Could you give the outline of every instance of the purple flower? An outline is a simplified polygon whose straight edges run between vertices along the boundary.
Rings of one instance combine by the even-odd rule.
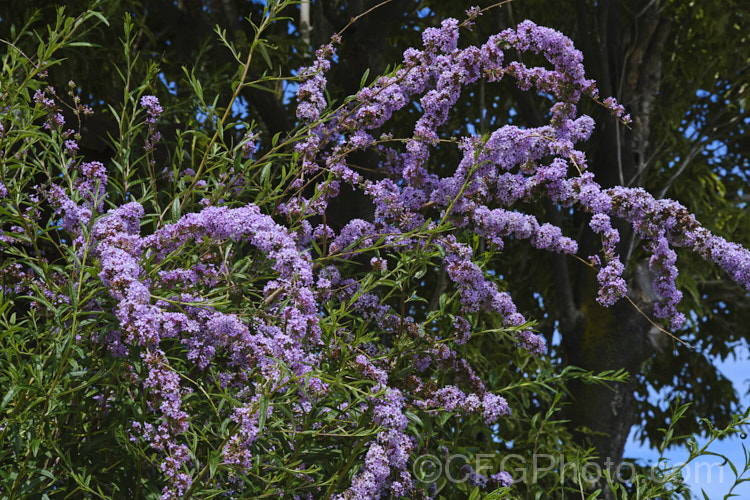
[[[543,354],[546,350],[546,342],[542,337],[529,331],[522,331],[516,335],[519,345],[528,351],[533,354]]]
[[[464,11],[467,18],[464,22],[464,25],[470,28],[473,26],[474,22],[478,17],[482,15],[481,9],[477,6],[474,6]]]
[[[107,196],[106,192],[108,177],[104,166],[101,162],[95,161],[90,163],[84,162],[78,167],[83,175],[76,180],[75,187],[88,202],[92,208],[100,212],[103,210],[104,202]]]
[[[465,344],[470,339],[471,335],[471,324],[465,319],[463,317],[457,316],[454,321],[454,327],[455,331],[456,343],[461,344]]]
[[[158,98],[152,95],[146,95],[141,97],[140,104],[145,108],[147,116],[146,121],[148,128],[145,146],[144,148],[147,153],[152,152],[155,146],[162,138],[160,132],[156,131],[155,127],[158,117],[162,114],[163,110],[159,102]],[[150,163],[155,165],[155,160],[150,158]]]
[[[155,124],[158,117],[162,114],[163,110],[159,102],[158,98],[152,95],[145,95],[141,97],[140,102],[141,106],[146,109],[147,117],[146,122],[151,125]]]
[[[424,31],[422,36],[423,42],[426,48],[434,47],[444,52],[450,52],[456,49],[458,37],[458,20],[450,18],[441,22],[441,28],[428,28]]]
[[[250,159],[256,151],[257,147],[256,142],[260,134],[253,132],[248,132],[243,139],[241,148],[242,154],[243,159]]]
[[[487,477],[482,474],[475,472],[473,468],[468,464],[466,464],[461,468],[465,475],[465,480],[469,482],[473,486],[477,487],[481,489],[486,489],[488,482]]]
[[[376,271],[382,272],[387,270],[387,262],[385,259],[377,257],[373,257],[370,261],[370,265],[371,265],[373,270]]]
[[[71,156],[75,156],[77,154],[78,150],[79,147],[77,142],[73,140],[66,140],[64,144],[66,152]]]
[[[500,472],[493,475],[489,478],[491,483],[495,484],[499,487],[510,487],[513,483],[513,478],[509,473],[505,471]]]
[[[324,92],[327,81],[324,75],[330,68],[330,58],[336,53],[335,44],[340,43],[340,39],[337,35],[333,35],[332,42],[319,48],[316,52],[316,59],[311,67],[299,69],[299,75],[303,79],[303,83],[298,87],[297,94],[298,103],[297,112],[297,118],[304,121],[311,122],[316,121],[327,105]]]
[[[49,188],[47,195],[49,202],[55,210],[55,214],[62,214],[63,216],[61,223],[63,229],[70,232],[80,237],[82,228],[88,226],[92,213],[90,206],[82,206],[75,203],[65,192],[62,188],[52,183]]]
[[[505,416],[510,414],[510,410],[505,399],[503,397],[489,393],[486,393],[483,398],[482,403],[484,421],[488,424],[495,423],[500,416]]]

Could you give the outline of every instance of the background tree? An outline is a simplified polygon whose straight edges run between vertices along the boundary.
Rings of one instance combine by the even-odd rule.
[[[590,167],[605,188],[616,185],[643,186],[656,194],[677,198],[718,233],[747,244],[747,229],[742,223],[744,169],[747,165],[747,108],[742,93],[747,82],[748,54],[737,48],[747,47],[747,12],[718,2],[691,9],[678,2],[572,4],[518,2],[479,17],[473,36],[480,40],[527,17],[570,34],[585,54],[586,65],[605,96],[613,95],[627,107],[636,121],[629,131],[596,107],[589,111],[602,125],[590,143]],[[666,415],[646,400],[647,387],[670,387],[695,403],[682,431],[696,431],[696,417],[708,416],[718,423],[726,422],[737,400],[730,383],[717,373],[707,356],[726,356],[744,330],[730,327],[744,322],[747,301],[727,300],[744,294],[688,255],[682,255],[683,285],[692,292],[684,307],[689,314],[689,328],[678,333],[699,349],[669,349],[670,342],[627,302],[606,310],[596,305],[596,278],[588,267],[556,255],[517,253],[510,247],[487,264],[501,270],[530,315],[545,320],[539,325],[550,341],[558,330],[563,341],[555,352],[565,363],[596,371],[624,368],[634,376],[629,383],[616,385],[614,393],[601,387],[573,383],[569,388],[574,403],[567,407],[572,431],[591,430],[578,438],[592,442],[602,457],[620,458],[631,424],[645,422],[646,436],[653,441]],[[112,102],[121,97],[123,83],[103,61],[119,61],[121,66],[133,65],[135,75],[148,75],[151,62],[159,62],[162,96],[175,91],[178,99],[188,91],[182,66],[198,57],[199,64],[190,67],[193,77],[223,97],[216,102],[229,102],[226,85],[234,63],[229,51],[213,43],[213,25],[221,25],[228,41],[246,49],[250,40],[238,21],[240,12],[261,12],[262,5],[246,2],[106,2],[101,5],[110,20],[128,14],[136,24],[133,49],[140,54],[140,60],[124,61],[117,27],[90,33],[89,40],[102,46],[95,59],[70,58],[74,63],[50,74],[60,88],[72,79],[101,102]],[[347,28],[337,64],[329,77],[333,100],[356,93],[367,70],[370,80],[417,39],[423,28],[446,16],[461,17],[465,6],[450,2],[394,1],[380,7]],[[530,126],[542,124],[545,97],[518,92],[511,83],[491,86],[480,83],[466,91],[446,132],[485,131],[504,121]],[[257,121],[265,141],[291,130],[294,119],[281,80],[245,89],[232,111]],[[273,26],[266,37],[282,49],[253,60],[252,75],[279,69],[282,75],[305,62],[308,48],[294,36],[297,23],[293,19]],[[639,241],[623,225],[621,251],[625,255],[631,299],[649,315],[656,299]],[[313,46],[324,43],[353,18],[375,6],[375,2],[331,2],[313,2]],[[549,204],[542,207],[548,220],[583,236],[583,254],[596,251],[595,238],[582,221]],[[102,129],[116,137],[118,124],[107,118],[84,127],[81,146],[106,157],[109,153]],[[355,194],[343,198],[329,216],[333,227],[343,227],[347,218],[336,220],[342,213],[366,217],[370,209]],[[7,2],[0,9],[2,20],[22,19],[29,3]],[[444,291],[445,274],[428,272],[424,286]],[[456,161],[455,152],[445,151],[435,170]],[[52,5],[41,1],[41,21],[53,19]],[[415,315],[427,315],[435,306],[436,293]],[[694,64],[710,55],[711,65]],[[9,30],[10,22],[3,22],[0,29]]]

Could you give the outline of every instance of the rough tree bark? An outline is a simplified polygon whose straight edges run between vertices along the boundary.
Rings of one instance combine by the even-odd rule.
[[[582,264],[576,264],[571,274],[563,259],[555,256],[556,279],[561,317],[562,346],[567,363],[594,371],[625,369],[632,375],[629,383],[607,387],[574,383],[569,388],[572,400],[567,410],[570,428],[579,441],[595,447],[601,465],[613,472],[622,459],[625,443],[636,416],[634,377],[642,371],[644,363],[657,352],[663,339],[646,317],[624,299],[611,308],[602,308],[595,300],[598,285],[594,271]],[[614,95],[629,110],[634,120],[631,131],[602,115],[596,122],[603,125],[597,137],[594,155],[589,166],[604,187],[619,185],[637,186],[644,180],[652,150],[649,143],[651,114],[662,76],[662,57],[671,21],[660,16],[655,2],[635,17],[626,32],[629,38],[623,33],[619,2],[602,2],[595,10],[582,0],[577,3],[581,30],[595,35],[595,44],[583,39],[582,47],[587,69],[596,79],[603,96]],[[630,262],[633,248],[637,245],[633,231],[620,224],[621,242],[620,251],[627,270],[628,296],[643,312],[650,313],[656,300],[646,262]],[[581,246],[582,256],[595,252],[597,242],[591,236]],[[605,487],[604,498],[614,498]]]

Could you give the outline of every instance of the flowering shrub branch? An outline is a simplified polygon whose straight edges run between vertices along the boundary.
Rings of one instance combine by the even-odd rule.
[[[258,132],[246,123],[231,123],[230,109],[246,79],[255,50],[266,50],[261,34],[288,2],[269,2],[224,113],[191,132],[205,144],[196,169],[158,164],[155,150],[171,147],[159,130],[170,109],[142,86],[130,89],[128,73],[120,117],[119,158],[110,165],[84,159],[59,113],[54,91],[38,75],[35,64],[12,51],[6,56],[13,93],[4,93],[0,150],[7,164],[0,177],[0,278],[1,316],[21,362],[41,360],[39,371],[2,379],[10,388],[1,405],[0,442],[8,444],[15,436],[31,436],[29,443],[3,446],[2,458],[22,463],[8,489],[10,496],[53,490],[111,496],[159,495],[166,499],[213,495],[319,498],[435,497],[438,486],[415,473],[417,456],[441,453],[462,440],[450,429],[480,429],[506,441],[514,422],[524,422],[529,395],[559,403],[548,391],[574,378],[600,382],[624,380],[624,373],[546,372],[528,383],[508,380],[523,375],[505,368],[494,378],[468,356],[472,342],[488,340],[504,347],[508,363],[544,367],[545,343],[518,309],[502,282],[486,271],[481,260],[499,253],[510,238],[543,250],[576,256],[578,243],[557,227],[519,210],[520,203],[543,199],[589,215],[591,229],[602,238],[602,253],[587,258],[598,268],[599,302],[608,307],[627,294],[613,217],[630,223],[650,253],[655,289],[663,298],[653,312],[676,329],[682,324],[674,247],[686,247],[722,267],[730,277],[750,290],[750,252],[708,232],[680,204],[628,188],[603,189],[586,169],[586,157],[576,146],[590,138],[595,123],[577,110],[581,98],[599,99],[594,82],[585,78],[581,54],[564,35],[528,21],[491,37],[485,44],[459,49],[459,31],[481,12],[472,8],[465,23],[450,18],[423,33],[423,47],[406,50],[401,67],[379,78],[333,110],[326,98],[326,75],[340,38],[319,49],[311,66],[299,71],[298,129],[285,140],[258,146]],[[489,134],[456,140],[462,159],[442,177],[429,168],[433,150],[444,143],[440,129],[466,86],[481,79],[495,83],[509,76],[521,90],[550,95],[549,124],[532,130],[506,125]],[[372,201],[371,218],[351,218],[340,228],[327,225],[327,215],[344,187]],[[94,455],[124,479],[94,491],[62,447]],[[512,491],[512,475],[498,469],[489,478],[469,467],[472,487],[505,495]],[[433,311],[425,307],[425,275],[444,271],[451,283]],[[387,128],[411,104],[420,110],[410,138],[394,139]],[[54,444],[68,425],[90,430],[79,443]],[[512,57],[513,51],[539,53],[550,67],[528,67]],[[114,457],[94,450],[96,440],[117,437]],[[352,156],[370,154],[378,171],[358,168]],[[621,106],[610,98],[600,102],[622,121],[629,120]],[[476,235],[492,245],[483,255],[471,241]],[[42,417],[32,416],[35,398],[46,398]],[[235,145],[223,138],[234,127],[242,129]],[[11,374],[16,359],[1,365]],[[34,100],[20,98],[34,89]]]

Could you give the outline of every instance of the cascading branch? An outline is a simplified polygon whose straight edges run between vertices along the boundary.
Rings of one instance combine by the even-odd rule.
[[[654,287],[663,300],[654,307],[655,317],[667,319],[673,329],[681,327],[686,318],[675,308],[682,296],[675,283],[677,275],[675,247],[687,247],[720,266],[738,283],[750,290],[750,252],[705,230],[683,206],[673,200],[657,200],[640,188],[602,188],[586,170],[586,156],[574,146],[589,139],[595,125],[591,117],[578,114],[577,105],[582,96],[599,99],[594,82],[585,78],[581,54],[563,34],[528,21],[492,37],[483,46],[458,49],[459,21],[447,18],[440,27],[424,30],[424,50],[407,49],[400,70],[379,78],[331,115],[322,115],[327,58],[336,52],[332,43],[318,51],[310,80],[299,88],[298,118],[311,124],[310,137],[297,145],[306,175],[327,174],[316,190],[334,198],[342,181],[370,196],[375,208],[374,221],[352,220],[334,238],[330,249],[349,259],[353,248],[366,249],[380,234],[405,235],[418,228],[434,231],[443,220],[479,235],[501,248],[505,238],[527,239],[535,248],[575,255],[578,245],[559,228],[516,210],[516,202],[547,198],[554,203],[591,214],[590,228],[602,238],[603,256],[588,257],[598,267],[599,303],[609,307],[625,295],[624,267],[616,250],[620,235],[610,222],[614,216],[630,223],[651,255],[649,267],[654,276]],[[507,76],[515,79],[520,90],[535,90],[554,97],[548,126],[526,129],[505,125],[486,137],[470,136],[459,140],[463,158],[451,176],[441,177],[427,168],[432,148],[439,142],[439,129],[458,100],[462,89],[481,78],[494,83]],[[441,234],[417,245],[433,245],[443,250],[443,266],[459,290],[463,312],[484,311],[498,313],[509,327],[525,324],[508,294],[501,291],[472,260],[472,250],[452,235]],[[371,445],[362,471],[340,498],[372,497],[387,492],[403,494],[402,463],[393,463],[390,473],[383,467],[388,461],[377,441]],[[398,395],[401,405],[389,405],[390,414],[400,414],[408,405],[475,411],[481,406],[476,395],[450,386]],[[393,114],[418,99],[421,115],[403,149],[383,146],[393,141],[386,129]],[[365,149],[376,150],[385,157],[379,180],[365,179],[346,163],[348,154]],[[326,195],[308,201],[300,190],[296,198],[279,207],[291,222],[326,212]],[[510,49],[541,54],[553,68],[528,67],[519,61],[508,61]],[[501,397],[483,405],[487,423],[510,412]],[[544,352],[544,341],[529,330],[518,334],[519,344],[533,352]],[[601,102],[626,124],[631,119],[613,98]],[[430,352],[434,360],[458,357],[443,344]],[[459,316],[462,331],[454,341],[465,342],[470,326]],[[331,228],[319,226],[312,229],[313,235],[331,236]],[[388,384],[387,374],[381,374],[379,384]],[[477,9],[466,13],[475,16]]]
[[[430,28],[423,34],[424,50],[408,49],[404,55],[403,67],[390,76],[381,77],[357,94],[356,99],[312,129],[311,137],[297,147],[310,174],[326,169],[331,176],[317,186],[322,191],[332,183],[345,182],[369,195],[375,206],[375,222],[351,221],[338,238],[358,227],[358,237],[366,239],[369,234],[398,234],[419,227],[436,228],[436,220],[449,220],[457,227],[469,229],[501,247],[505,238],[528,239],[535,248],[570,254],[577,253],[577,242],[562,235],[561,229],[513,209],[515,203],[546,197],[557,204],[591,213],[590,227],[602,237],[604,265],[598,255],[589,257],[599,268],[599,303],[609,307],[626,294],[622,263],[615,250],[620,234],[610,225],[612,215],[630,223],[652,256],[650,267],[655,276],[654,285],[664,300],[655,307],[656,317],[669,319],[673,329],[682,326],[685,317],[674,308],[682,296],[676,286],[675,254],[671,247],[687,247],[720,266],[738,283],[750,289],[748,251],[703,229],[686,208],[671,200],[657,200],[640,188],[603,189],[586,169],[586,156],[574,146],[588,139],[595,125],[589,116],[578,114],[576,105],[582,96],[599,97],[593,81],[585,78],[581,53],[560,33],[527,21],[490,38],[482,47],[457,48],[459,21],[447,19],[440,29]],[[442,178],[426,169],[431,147],[438,143],[438,129],[446,120],[463,87],[483,77],[493,83],[507,75],[516,79],[519,88],[554,96],[549,125],[526,130],[506,124],[485,138],[473,136],[459,140],[463,158],[452,175]],[[471,263],[470,251],[447,236],[434,241],[445,250],[447,271],[460,286],[465,310],[489,309],[500,313],[512,326],[525,323],[510,302],[496,300],[494,286],[483,279],[482,272]],[[369,133],[384,126],[394,113],[418,97],[422,113],[403,152],[381,146],[391,139],[386,132],[377,140]],[[346,165],[347,154],[372,146],[387,154],[383,180],[366,180]],[[529,68],[519,61],[504,62],[508,49],[542,54],[555,69]],[[324,212],[325,204],[319,199],[311,203],[301,196],[281,208],[285,213],[310,215]],[[631,119],[611,97],[601,103],[626,123]],[[307,99],[320,103],[321,95],[312,95],[312,87],[300,87],[299,97],[307,111]],[[320,60],[333,52],[333,46],[325,47],[314,66],[321,71],[328,67]],[[308,112],[297,114],[302,120],[318,116]],[[322,89],[320,74],[315,74],[316,88]]]
[[[612,217],[631,223],[650,254],[655,289],[664,297],[653,313],[678,329],[682,324],[674,247],[688,247],[722,268],[750,291],[750,252],[705,230],[684,207],[671,200],[657,200],[643,190],[620,187],[604,190],[586,170],[586,156],[575,147],[590,138],[595,123],[576,109],[581,97],[598,98],[594,82],[585,78],[581,54],[564,35],[528,21],[494,36],[483,45],[458,49],[459,28],[469,26],[479,11],[471,8],[464,24],[452,18],[424,32],[422,49],[407,49],[400,70],[378,78],[335,111],[327,111],[325,71],[329,70],[337,39],[317,51],[314,65],[301,71],[297,113],[303,133],[291,144],[300,173],[285,187],[291,194],[265,214],[260,202],[237,207],[209,206],[145,233],[146,206],[132,201],[103,212],[110,180],[101,163],[70,164],[76,180],[64,188],[54,178],[45,194],[79,258],[96,258],[99,282],[107,290],[120,330],[101,333],[95,340],[128,367],[146,397],[148,412],[130,423],[131,442],[149,447],[165,484],[161,498],[187,497],[210,482],[238,495],[262,493],[310,498],[325,495],[339,499],[432,495],[411,470],[417,454],[444,452],[422,434],[419,419],[442,411],[491,426],[513,411],[507,400],[489,389],[459,348],[471,338],[473,315],[478,312],[499,316],[520,347],[539,354],[547,349],[505,291],[474,260],[474,250],[451,230],[460,229],[481,236],[501,250],[506,239],[527,240],[534,248],[574,255],[579,246],[560,229],[518,209],[519,203],[542,199],[590,214],[590,226],[602,239],[602,255],[587,258],[599,268],[599,302],[608,307],[624,296],[626,289]],[[553,98],[548,126],[528,129],[507,125],[484,137],[470,136],[458,140],[462,161],[444,178],[427,168],[443,126],[465,87],[483,78],[492,83],[512,77],[521,90],[541,92]],[[388,304],[399,251],[433,255],[457,290],[458,312],[450,329],[435,331]],[[371,220],[353,219],[338,231],[322,222],[330,202],[339,195],[342,183],[370,198],[375,209]],[[394,115],[415,101],[420,111],[411,138],[395,139],[387,132]],[[157,127],[162,108],[154,96],[144,96],[140,102],[147,115],[146,152],[150,155],[161,140]],[[365,177],[347,159],[364,150],[380,159],[378,173]],[[471,483],[486,488],[510,486],[512,478],[504,471],[488,477],[471,470]],[[324,454],[341,477],[324,486],[314,480]],[[510,56],[514,51],[539,53],[552,67],[528,67]],[[62,127],[54,101],[41,91],[38,104],[48,111],[50,127]],[[16,269],[12,286],[2,285],[7,294],[25,294],[23,271]],[[256,154],[256,135],[250,132],[239,150],[244,159]],[[623,121],[630,119],[613,99],[601,102]],[[358,266],[362,258],[371,265],[373,280],[362,279]],[[224,299],[216,291],[244,290],[236,300]],[[76,157],[77,143],[67,138],[66,155]],[[282,471],[291,479],[274,483],[257,479],[275,477]],[[10,189],[0,181],[0,204]],[[349,386],[325,370],[339,370]],[[200,401],[209,389],[217,401]],[[13,245],[13,237],[2,235],[2,243]],[[198,406],[214,414],[195,414]]]

